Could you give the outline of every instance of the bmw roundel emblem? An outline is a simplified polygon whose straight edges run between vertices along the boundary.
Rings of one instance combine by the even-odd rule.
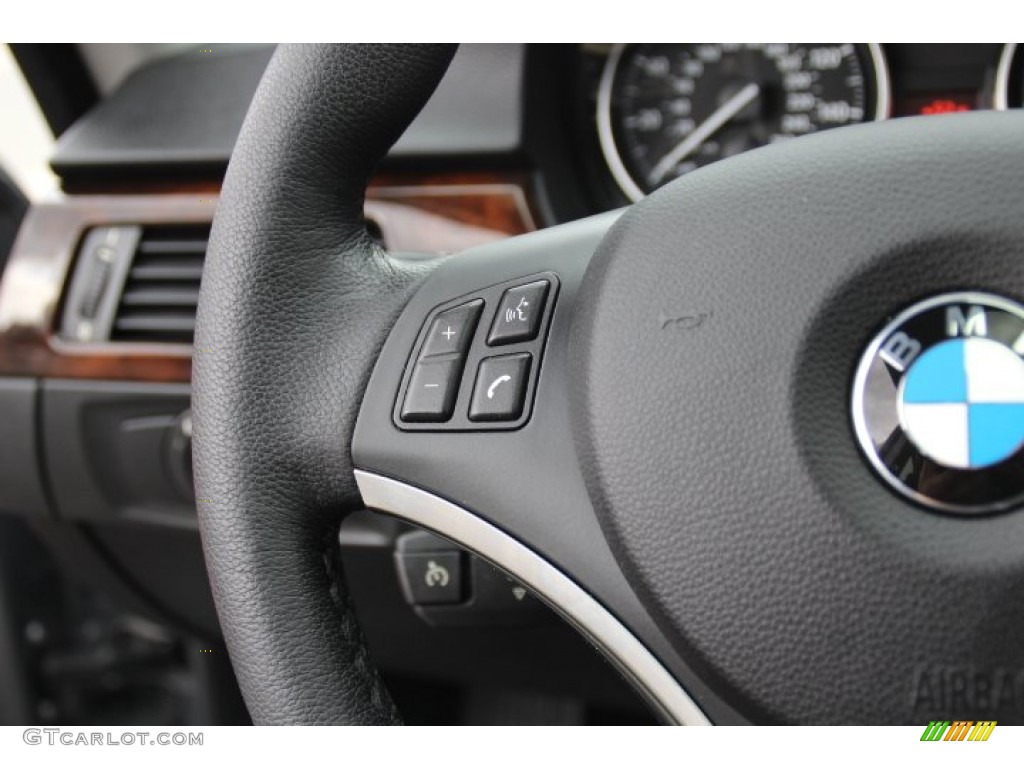
[[[950,293],[918,303],[899,314],[872,340],[856,371],[853,393],[853,423],[858,440],[870,464],[894,490],[924,505],[949,512],[980,513],[1007,510],[1024,501],[1024,306],[987,293]]]

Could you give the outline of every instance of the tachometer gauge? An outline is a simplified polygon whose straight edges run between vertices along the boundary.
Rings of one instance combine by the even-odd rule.
[[[877,44],[626,44],[613,46],[599,85],[597,118],[601,147],[616,182],[629,199],[636,200],[678,176],[751,148],[831,128],[887,117],[889,106],[888,78],[883,53]]]

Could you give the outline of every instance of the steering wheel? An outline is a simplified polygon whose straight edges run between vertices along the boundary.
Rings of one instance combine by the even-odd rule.
[[[683,177],[629,208],[434,260],[390,256],[368,236],[362,219],[365,187],[375,166],[425,103],[451,60],[451,46],[281,46],[268,67],[241,132],[224,184],[202,282],[194,363],[195,475],[202,537],[222,628],[246,702],[256,723],[398,723],[400,718],[367,652],[337,562],[339,523],[348,512],[369,507],[430,529],[489,559],[560,612],[614,663],[668,723],[902,723],[965,718],[1020,722],[1024,716],[1024,515],[1011,511],[967,515],[934,510],[891,487],[859,446],[850,402],[859,361],[885,324],[919,300],[965,290],[1024,299],[1024,114],[984,113],[902,120],[841,129],[743,154]]]

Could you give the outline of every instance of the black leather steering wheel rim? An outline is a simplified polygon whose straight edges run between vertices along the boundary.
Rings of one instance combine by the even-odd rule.
[[[254,722],[265,724],[398,724],[399,715],[369,658],[336,562],[336,533],[344,514],[359,507],[349,444],[364,383],[390,326],[426,268],[390,258],[366,233],[362,211],[366,186],[372,170],[424,104],[449,64],[453,46],[281,46],[269,65],[244,124],[226,176],[205,266],[196,331],[193,388],[194,440],[197,498],[202,538],[218,612],[237,677]]]

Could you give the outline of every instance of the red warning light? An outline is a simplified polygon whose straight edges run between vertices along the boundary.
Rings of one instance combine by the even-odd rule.
[[[948,98],[936,98],[920,106],[919,111],[919,115],[933,115],[954,113],[971,111],[971,105],[967,103]]]

